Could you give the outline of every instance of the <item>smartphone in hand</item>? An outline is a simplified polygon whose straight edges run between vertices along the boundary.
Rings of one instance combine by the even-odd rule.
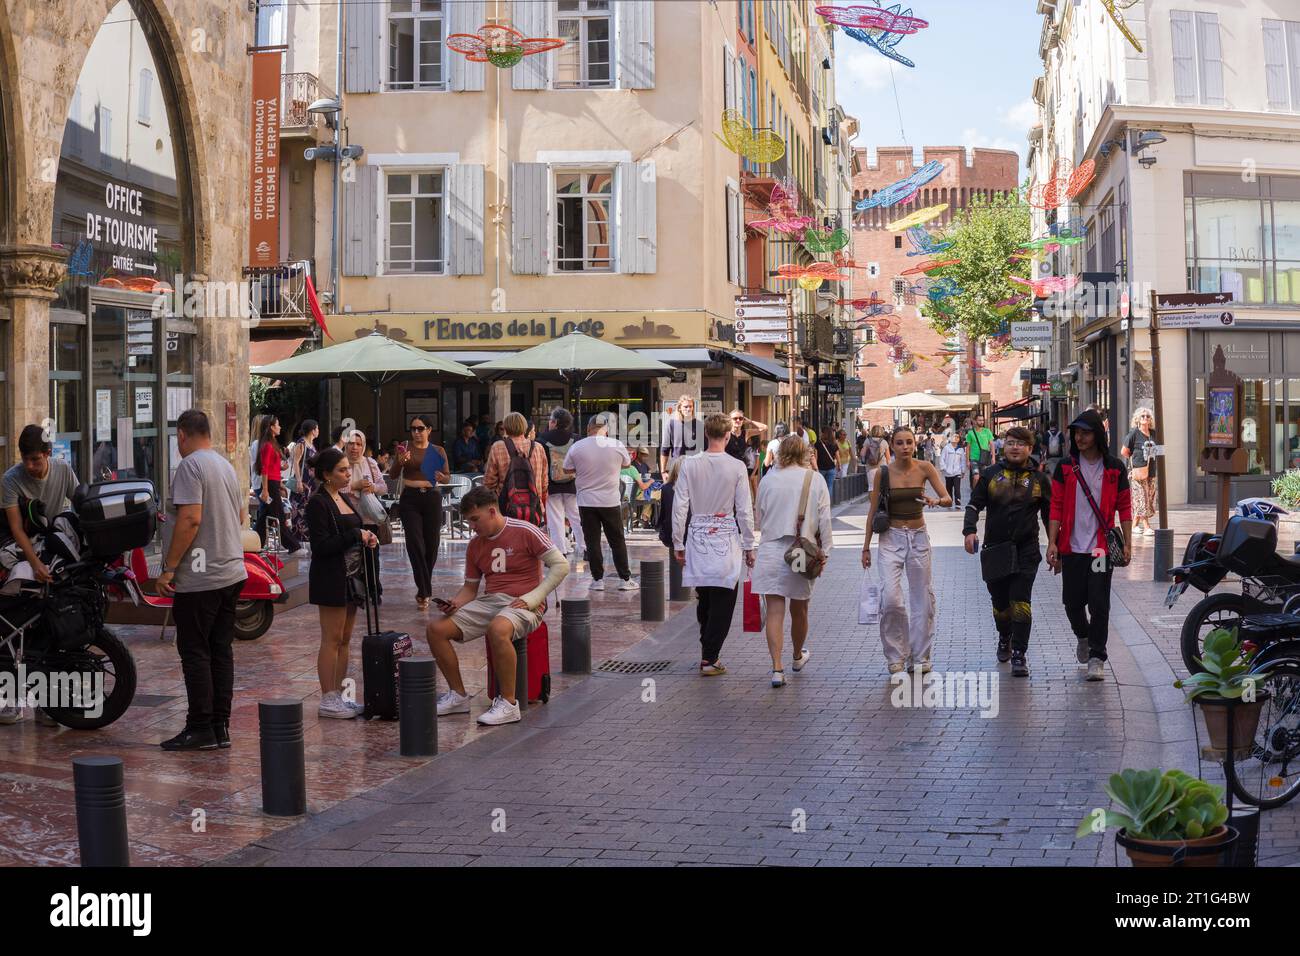
[[[445,614],[450,614],[453,609],[451,602],[445,599],[439,598],[433,598],[435,605]]]

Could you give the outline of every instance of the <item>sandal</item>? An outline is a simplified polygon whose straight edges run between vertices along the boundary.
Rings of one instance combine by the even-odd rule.
[[[420,611],[426,611],[429,609],[430,599],[426,598],[417,597],[416,601],[417,609]]]

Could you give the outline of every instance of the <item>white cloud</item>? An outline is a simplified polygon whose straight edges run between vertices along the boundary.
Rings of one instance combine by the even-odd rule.
[[[1013,150],[1023,155],[1025,148],[1024,140],[1015,141],[1003,136],[991,136],[975,128],[966,128],[961,133],[961,145],[996,149]]]
[[[1002,112],[1001,121],[1004,125],[1026,133],[1033,125],[1039,121],[1039,109],[1033,98],[1027,98]]]
[[[864,44],[854,44],[843,47],[837,56],[837,63],[842,66],[841,84],[847,80],[848,90],[841,89],[841,97],[847,92],[873,92],[889,89],[891,85],[890,70],[891,61]]]

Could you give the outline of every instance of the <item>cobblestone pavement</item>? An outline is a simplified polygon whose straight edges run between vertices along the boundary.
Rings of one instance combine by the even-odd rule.
[[[316,672],[319,630],[317,609],[309,605],[279,613],[271,630],[256,642],[235,642],[236,679],[231,750],[196,753],[165,753],[156,746],[183,726],[187,700],[173,640],[159,640],[159,626],[114,626],[135,657],[139,678],[135,702],[123,717],[106,729],[84,732],[40,726],[32,720],[0,728],[0,865],[76,864],[78,851],[70,760],[79,755],[114,755],[124,760],[132,860],[137,865],[192,865],[216,860],[295,822],[265,816],[261,810],[257,701],[281,698],[303,699],[309,813],[317,813],[403,774],[428,760],[399,757],[397,723],[317,719],[319,689]],[[593,657],[597,660],[625,651],[657,626],[639,621],[639,595],[610,589],[593,601]],[[383,627],[411,633],[417,653],[428,653],[423,634],[428,614],[416,610],[409,566],[400,542],[383,549]],[[444,542],[434,577],[434,593],[449,596],[463,582],[464,538]],[[482,641],[461,648],[462,673],[469,691],[482,690],[487,682]],[[464,720],[440,725],[439,748],[445,754],[486,733],[475,722]],[[554,694],[561,697],[580,680],[560,673],[559,614],[554,601],[549,615]],[[633,572],[641,559],[662,560],[667,552],[652,534],[637,531],[632,544]],[[591,577],[579,563],[562,586],[561,597],[585,597]],[[360,681],[360,646],[365,624],[359,618],[351,641],[352,675]],[[475,711],[488,705],[480,693]]]
[[[699,678],[694,614],[682,613],[620,657],[625,661],[667,662],[664,670],[627,676],[597,674],[547,706],[532,709],[521,724],[501,727],[417,770],[253,844],[224,861],[231,864],[398,865],[960,864],[1113,865],[1115,848],[1109,839],[1073,840],[1074,827],[1087,810],[1104,803],[1103,779],[1122,766],[1156,766],[1164,753],[1165,735],[1146,677],[1118,634],[1144,634],[1120,600],[1112,608],[1116,628],[1106,682],[1086,684],[1060,602],[1059,580],[1043,572],[1036,581],[1030,679],[1015,679],[995,661],[993,624],[976,560],[960,550],[959,513],[931,513],[937,617],[936,672],[977,672],[998,677],[996,716],[982,717],[979,708],[901,708],[893,706],[876,628],[856,625],[863,507],[840,508],[833,559],[814,596],[809,665],[779,690],[767,686],[768,659],[762,636],[740,633],[739,614],[723,655],[730,672],[719,678]]]

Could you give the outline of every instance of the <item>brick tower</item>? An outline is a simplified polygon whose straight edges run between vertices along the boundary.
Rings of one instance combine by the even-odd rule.
[[[959,147],[925,147],[922,161],[944,161],[946,170],[925,186],[911,204],[853,214],[853,257],[857,266],[866,270],[854,272],[854,296],[863,297],[874,291],[895,307],[893,318],[898,319],[907,349],[919,357],[914,370],[899,375],[890,359],[890,347],[873,341],[859,351],[857,373],[864,383],[867,402],[915,391],[950,392],[949,382],[963,356],[946,365],[934,356],[945,341],[920,314],[914,299],[903,294],[919,277],[900,278],[900,274],[932,256],[907,254],[916,251],[904,232],[890,232],[885,225],[918,209],[947,202],[949,209],[928,225],[932,232],[947,227],[975,196],[1015,192],[1020,158],[1014,151]],[[853,177],[854,203],[911,174],[915,170],[912,147],[879,147],[873,164],[868,161],[867,150],[860,150],[859,172]],[[982,375],[978,385],[965,384],[961,390],[988,392],[999,405],[1014,401],[1022,395],[1017,373],[1021,364],[1013,351],[1008,358],[990,366],[994,374]],[[865,330],[858,333],[860,344],[873,334]]]

